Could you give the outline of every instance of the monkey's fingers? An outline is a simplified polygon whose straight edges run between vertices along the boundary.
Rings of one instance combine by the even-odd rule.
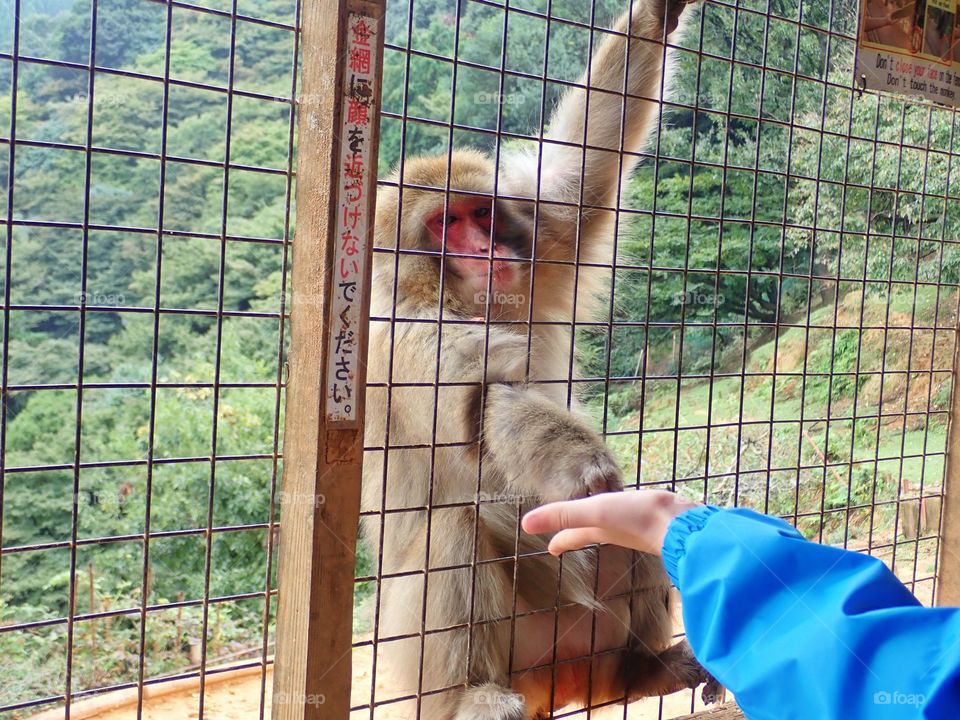
[[[697,4],[700,0],[666,0],[663,18],[667,36],[671,34],[676,30],[679,25],[680,18],[687,6]]]
[[[623,487],[619,470],[614,460],[606,452],[595,455],[590,463],[585,466],[582,471],[582,477],[583,485],[591,495],[603,493],[621,491]]]

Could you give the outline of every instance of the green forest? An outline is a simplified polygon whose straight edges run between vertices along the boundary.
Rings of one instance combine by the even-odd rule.
[[[185,607],[149,613],[145,630],[146,676],[164,675],[191,665],[190,650],[204,635],[199,599],[265,591],[267,583],[266,529],[215,532],[210,538],[210,586],[205,588],[208,544],[203,528],[262,527],[269,519],[273,460],[285,246],[291,111],[294,33],[238,21],[231,68],[230,17],[173,7],[169,57],[165,51],[166,5],[138,0],[97,0],[96,66],[120,71],[95,73],[90,141],[94,147],[131,151],[131,155],[92,153],[88,201],[85,186],[89,75],[84,69],[21,61],[17,80],[15,172],[10,179],[7,146],[0,153],[2,185],[13,182],[13,218],[53,225],[14,225],[10,250],[10,305],[10,323],[8,383],[7,407],[0,625],[63,618],[69,609],[71,539],[75,457],[83,464],[76,489],[78,540],[142,534],[148,517],[147,456],[157,458],[149,482],[150,562],[145,574],[142,540],[80,545],[76,554],[76,613],[185,602]],[[0,706],[64,692],[67,627],[58,624],[0,634]],[[141,627],[136,613],[74,625],[74,690],[136,681]],[[81,1],[22,3],[19,54],[85,65],[90,62],[91,3]],[[212,605],[206,627],[209,659],[262,645],[263,597]],[[245,14],[292,26],[296,14],[293,0],[259,0],[240,9]],[[0,59],[0,132],[8,137],[13,108],[11,62]],[[12,51],[11,3],[3,2],[0,53]],[[124,227],[132,230],[91,229],[85,244],[80,227],[86,207],[92,228]],[[82,292],[89,307],[82,330],[78,307]],[[7,549],[39,544],[53,547],[6,554]],[[165,100],[162,80],[168,64],[172,84]],[[81,339],[84,390],[78,407]],[[232,71],[233,87],[249,95],[225,93]],[[30,146],[30,140],[57,143],[55,148]],[[165,164],[161,196],[161,152],[170,158]],[[214,382],[221,385],[214,415]],[[158,245],[157,225],[167,231]],[[230,12],[230,3],[210,6]]]
[[[206,618],[199,600],[262,592],[268,587],[268,524],[282,430],[283,299],[288,294],[286,240],[292,236],[293,116],[295,0],[238,0],[235,12],[273,24],[237,19],[233,46],[228,0],[202,0],[202,8],[172,6],[167,54],[167,4],[145,0],[97,0],[95,29],[89,0],[21,0],[19,23],[12,23],[14,0],[0,0],[0,175],[16,221],[4,238],[9,315],[0,596],[0,708],[65,691],[67,625],[71,592],[77,614],[130,608],[132,612],[73,624],[73,691],[136,681],[142,635],[148,678],[183,671],[206,628],[207,662],[259,653],[265,638],[272,653],[272,613],[260,596],[213,603]],[[899,477],[939,488],[946,428],[944,415],[878,423],[875,414],[948,408],[960,263],[960,218],[960,175],[953,112],[853,90],[857,2],[741,0],[737,9],[718,0],[697,11],[680,48],[659,134],[626,191],[618,245],[622,266],[611,279],[610,328],[579,328],[584,400],[620,457],[628,482],[673,483],[694,495],[793,516],[807,535],[831,542],[853,541],[868,531],[895,533],[893,503],[873,512],[862,505],[896,498]],[[537,138],[566,82],[577,80],[591,51],[590,22],[609,27],[624,0],[511,0],[508,14],[497,3],[388,0],[380,159],[384,174],[405,154],[446,153],[450,142],[493,151],[498,128],[519,144]],[[72,585],[70,539],[126,538],[77,546]],[[88,68],[92,30],[96,29],[93,94]],[[139,607],[181,605],[149,612],[141,629]],[[17,39],[21,58],[15,78],[10,57]],[[825,460],[839,468],[796,471]],[[944,327],[945,331],[909,331],[912,325]],[[3,627],[27,622],[35,626],[2,633]],[[147,565],[141,534],[151,532]]]

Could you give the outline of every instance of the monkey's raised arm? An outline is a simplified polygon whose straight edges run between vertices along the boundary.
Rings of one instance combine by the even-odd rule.
[[[681,13],[690,0],[632,0],[632,21],[628,24],[628,11],[615,24],[615,34],[608,34],[596,48],[588,68],[578,82],[580,86],[568,90],[555,110],[542,146],[539,173],[535,164],[526,163],[520,178],[514,177],[529,192],[536,189],[539,176],[541,199],[582,205],[580,230],[583,237],[591,242],[591,223],[599,216],[610,215],[591,207],[613,208],[616,203],[618,180],[632,170],[637,161],[636,153],[641,150],[657,120],[663,81],[663,70],[666,54],[663,40],[678,27]],[[571,210],[559,208],[550,213],[560,218],[566,227],[551,228],[552,234],[572,238],[576,226],[570,223]],[[621,163],[619,156],[621,148],[626,153]],[[512,184],[508,178],[505,184],[513,190]]]

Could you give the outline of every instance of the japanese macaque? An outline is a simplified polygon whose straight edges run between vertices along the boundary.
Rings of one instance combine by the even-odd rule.
[[[369,352],[364,487],[364,537],[383,577],[379,597],[379,648],[405,693],[418,694],[422,718],[520,719],[546,715],[559,708],[670,693],[711,680],[683,643],[674,644],[669,583],[659,559],[610,546],[582,550],[557,559],[546,553],[547,537],[528,536],[518,529],[522,511],[545,502],[622,489],[616,460],[570,398],[573,363],[572,321],[593,318],[612,272],[617,192],[657,120],[665,59],[665,37],[679,27],[684,0],[634,0],[611,34],[599,34],[588,73],[558,104],[545,138],[530,149],[504,149],[498,164],[477,151],[459,150],[449,157],[409,159],[378,194]]]

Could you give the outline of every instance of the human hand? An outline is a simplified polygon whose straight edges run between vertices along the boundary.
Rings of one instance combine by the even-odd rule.
[[[604,493],[581,499],[551,503],[532,510],[523,517],[522,526],[527,533],[534,534],[556,533],[549,543],[550,554],[557,555],[597,543],[610,543],[652,554],[660,555],[669,525],[673,518],[700,504],[669,491],[657,490],[631,491]]]

